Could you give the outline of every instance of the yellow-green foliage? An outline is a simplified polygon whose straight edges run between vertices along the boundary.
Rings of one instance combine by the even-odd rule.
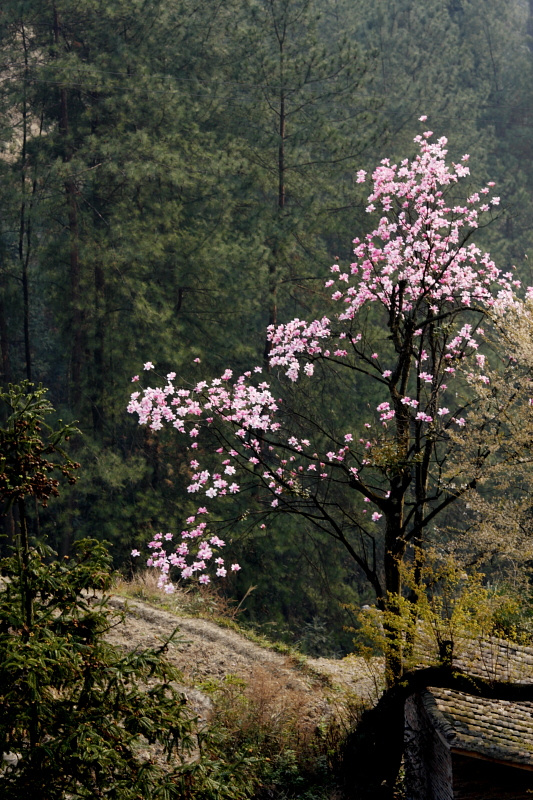
[[[359,624],[357,646],[361,654],[378,651],[387,656],[402,657],[404,670],[443,661],[446,652],[458,654],[462,642],[485,639],[492,636],[500,636],[522,642],[528,635],[523,598],[510,588],[498,589],[485,583],[485,577],[482,572],[468,573],[449,556],[442,558],[434,551],[426,554],[422,564],[402,566],[402,577],[407,597],[389,595],[385,611],[374,606],[365,608],[358,613]]]

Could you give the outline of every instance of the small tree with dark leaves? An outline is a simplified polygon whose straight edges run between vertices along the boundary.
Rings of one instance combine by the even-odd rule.
[[[219,757],[213,739],[200,731],[183,693],[175,686],[180,677],[162,656],[170,641],[165,641],[159,649],[120,653],[106,642],[105,633],[121,619],[107,605],[111,580],[111,561],[104,544],[94,540],[78,541],[72,558],[59,561],[45,544],[31,542],[26,521],[25,501],[34,496],[43,506],[59,491],[58,473],[73,483],[77,466],[63,450],[63,443],[76,429],[70,425],[49,426],[45,420],[54,411],[43,390],[26,383],[0,394],[5,414],[0,430],[0,497],[6,510],[15,505],[18,510],[15,552],[0,563],[2,578],[0,594],[0,755],[0,795],[7,800],[28,796],[48,800],[68,798],[114,798],[122,800],[149,800],[153,798],[238,798],[244,795],[243,771]]]

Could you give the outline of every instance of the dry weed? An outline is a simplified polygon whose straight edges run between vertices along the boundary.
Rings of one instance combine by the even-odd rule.
[[[326,699],[322,691],[313,691],[313,687],[303,688],[295,682],[287,681],[287,676],[256,666],[247,681],[230,675],[217,685],[204,686],[213,698],[213,724],[224,731],[234,752],[243,752],[259,756],[269,767],[265,782],[280,783],[330,781],[339,765],[341,747],[346,735],[360,715],[362,708],[358,698],[345,695]]]
[[[115,591],[123,595],[148,602],[153,605],[173,612],[183,616],[198,617],[203,619],[236,621],[241,609],[221,594],[216,587],[210,585],[187,588],[177,587],[173,594],[165,594],[158,585],[158,573],[152,569],[146,569],[135,574],[132,579],[127,581],[119,576],[115,584]]]

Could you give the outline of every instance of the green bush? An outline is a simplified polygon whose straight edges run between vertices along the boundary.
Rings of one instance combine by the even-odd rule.
[[[0,500],[16,524],[12,555],[0,561],[0,796],[5,800],[36,797],[40,800],[68,800],[104,798],[111,800],[189,800],[241,800],[253,791],[249,759],[237,755],[228,761],[223,755],[224,742],[200,728],[177,684],[181,676],[163,659],[167,641],[159,649],[119,653],[106,642],[105,633],[121,619],[108,606],[107,592],[111,583],[110,558],[105,546],[95,540],[78,541],[72,558],[59,561],[47,545],[29,540],[25,503],[30,497],[44,504],[59,491],[58,471],[71,481],[76,467],[61,447],[72,428],[64,425],[56,430],[45,424],[45,417],[53,412],[42,390],[25,383],[1,394],[3,423],[0,428]]]

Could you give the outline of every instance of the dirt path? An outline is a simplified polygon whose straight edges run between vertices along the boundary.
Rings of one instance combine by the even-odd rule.
[[[127,649],[157,647],[178,627],[178,634],[168,650],[167,657],[181,672],[191,703],[199,713],[208,713],[210,700],[201,692],[201,685],[206,681],[221,681],[228,675],[233,675],[253,687],[254,695],[262,694],[270,704],[281,702],[300,705],[310,720],[332,715],[347,700],[375,701],[378,675],[373,674],[363,659],[351,655],[343,660],[307,659],[300,661],[254,643],[235,631],[206,620],[175,615],[140,601],[113,596],[110,602],[111,606],[126,613],[124,620],[110,631],[108,638],[114,645]],[[379,665],[374,665],[375,673],[380,673]]]

